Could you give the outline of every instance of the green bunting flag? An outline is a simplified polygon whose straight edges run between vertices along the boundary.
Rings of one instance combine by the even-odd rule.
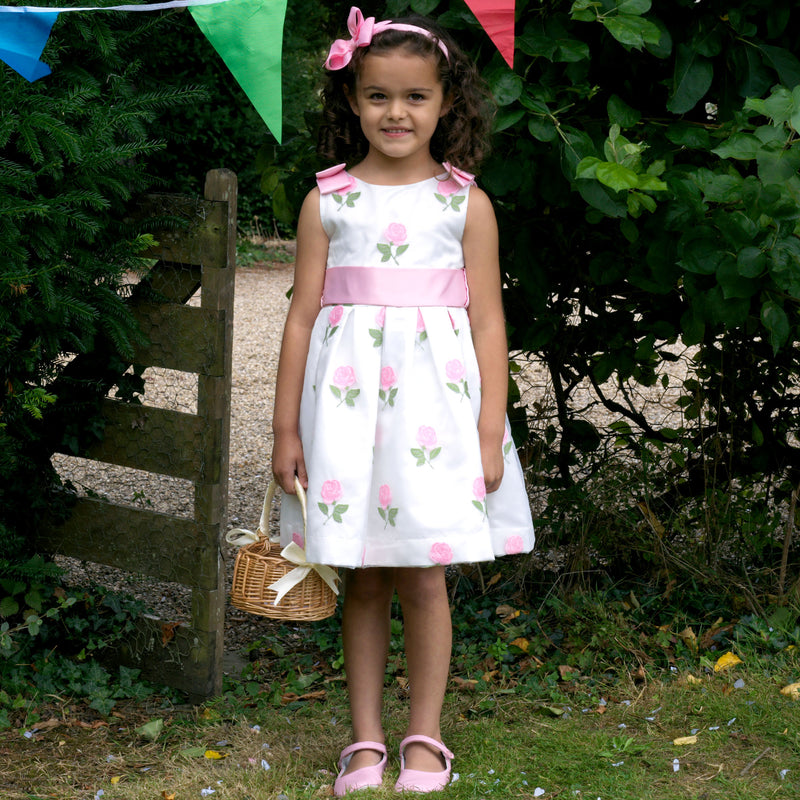
[[[283,0],[229,0],[223,4],[212,6],[192,6],[189,10],[198,26],[214,47],[278,141],[282,139],[282,122],[281,63],[283,28],[287,2]]]

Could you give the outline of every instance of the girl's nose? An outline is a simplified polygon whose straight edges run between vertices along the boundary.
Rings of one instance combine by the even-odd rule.
[[[400,100],[395,100],[390,103],[388,110],[388,115],[390,119],[402,119],[405,115],[405,108],[404,103]]]

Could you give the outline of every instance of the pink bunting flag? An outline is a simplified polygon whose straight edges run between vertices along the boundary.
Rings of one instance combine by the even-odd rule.
[[[513,70],[514,45],[515,0],[466,0],[468,5],[507,63]]]

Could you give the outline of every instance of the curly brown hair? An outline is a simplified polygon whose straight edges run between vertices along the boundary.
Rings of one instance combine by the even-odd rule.
[[[326,160],[353,163],[364,158],[369,148],[358,118],[353,112],[348,101],[347,92],[354,93],[356,80],[364,57],[370,53],[384,53],[400,47],[415,55],[435,59],[445,99],[450,103],[449,110],[440,120],[430,144],[431,155],[439,162],[447,161],[464,170],[474,171],[488,154],[494,108],[488,91],[475,66],[444,29],[425,17],[411,16],[391,21],[420,27],[430,31],[433,39],[419,33],[390,29],[375,35],[368,47],[357,47],[349,64],[342,69],[328,72],[327,83],[322,93],[323,121],[319,131],[317,151]],[[447,47],[449,58],[445,57],[438,45],[439,40]]]

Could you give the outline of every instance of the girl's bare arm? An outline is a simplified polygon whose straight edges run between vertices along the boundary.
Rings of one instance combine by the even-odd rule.
[[[274,435],[272,458],[273,475],[286,493],[294,493],[294,479],[295,473],[305,489],[309,485],[298,428],[300,403],[311,332],[320,308],[329,241],[321,223],[319,211],[320,194],[317,188],[306,197],[299,217],[297,233],[297,250],[293,294],[285,325],[280,355],[272,426]]]

